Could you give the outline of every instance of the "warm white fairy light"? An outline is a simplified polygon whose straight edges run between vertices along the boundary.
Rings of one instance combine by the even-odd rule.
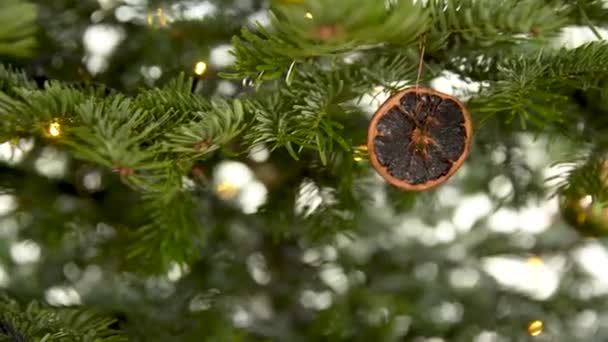
[[[527,259],[527,263],[532,266],[535,267],[542,267],[544,264],[543,260],[540,257],[536,256],[532,256]]]
[[[200,76],[204,74],[205,73],[207,69],[207,65],[205,62],[201,61],[197,62],[194,69],[195,74]]]
[[[58,122],[54,121],[55,122],[50,123],[48,130],[49,135],[52,137],[57,137],[61,135],[61,126]]]
[[[313,19],[313,17],[312,13],[308,12],[305,14],[305,17],[308,19]]]
[[[163,27],[167,25],[167,17],[164,12],[162,8],[158,8],[155,14],[149,14],[147,17],[147,21],[148,25],[159,27]]]
[[[353,156],[353,160],[357,162],[359,162],[367,158],[368,150],[368,149],[366,145],[360,145],[354,149]]]
[[[224,181],[219,182],[216,187],[216,192],[221,198],[225,199],[225,200],[234,198],[238,193],[240,189],[237,185],[232,182],[228,180],[224,180]]]
[[[535,320],[531,322],[530,322],[528,326],[528,333],[532,336],[537,336],[543,333],[543,322],[540,320]]]
[[[585,195],[579,202],[580,206],[583,208],[587,209],[593,202],[592,196],[588,195]]]

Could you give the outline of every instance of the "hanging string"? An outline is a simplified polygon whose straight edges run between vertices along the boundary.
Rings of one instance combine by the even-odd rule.
[[[417,73],[417,77],[415,86],[416,90],[416,95],[418,92],[419,84],[421,77],[424,60],[425,48],[426,43],[425,38],[426,40],[426,35],[424,34],[420,36],[419,45],[419,53],[420,53],[418,70]]]
[[[419,41],[419,64],[418,68],[416,81],[415,86],[415,107],[418,108],[418,101],[419,95],[418,97],[419,85],[420,81],[423,67],[426,41],[426,35],[422,34]]]

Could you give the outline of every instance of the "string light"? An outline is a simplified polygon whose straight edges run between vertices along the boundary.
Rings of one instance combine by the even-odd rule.
[[[588,195],[581,198],[581,200],[579,202],[580,206],[585,209],[589,208],[592,203],[593,203],[593,199],[592,196]]]
[[[308,19],[313,19],[313,17],[312,13],[308,12],[305,14],[305,17]]]
[[[586,214],[584,212],[580,212],[579,214],[578,212],[576,219],[579,224],[583,224],[586,220]]]
[[[542,288],[542,283],[544,272],[543,274],[544,266],[544,262],[542,258],[538,256],[533,255],[527,259],[527,263],[531,269],[531,275],[532,281],[537,289]]]
[[[356,147],[353,152],[353,160],[357,162],[359,162],[367,158],[368,152],[368,150],[367,145],[361,145],[357,147]]]
[[[222,199],[226,200],[231,199],[235,197],[239,191],[239,188],[233,183],[227,180],[226,180],[217,184],[216,188],[216,192]]]
[[[532,266],[534,267],[538,267],[543,265],[544,263],[542,259],[540,257],[536,256],[532,256],[527,259],[527,263]]]
[[[54,121],[55,122],[50,123],[48,130],[48,134],[52,137],[57,137],[61,135],[61,126],[58,122]]]
[[[533,320],[528,326],[528,333],[532,336],[537,336],[543,333],[543,322],[539,320]]]
[[[147,19],[147,20],[148,25],[153,25],[157,27],[163,27],[167,25],[167,17],[164,12],[161,8],[158,8],[155,14],[148,14]]]
[[[207,69],[207,65],[205,62],[201,61],[197,62],[194,69],[195,74],[200,76],[204,74],[205,73]]]

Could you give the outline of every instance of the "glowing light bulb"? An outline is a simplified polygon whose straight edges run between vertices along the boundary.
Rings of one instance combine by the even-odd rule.
[[[60,136],[61,132],[61,125],[57,122],[52,122],[49,126],[48,131],[49,135],[53,137],[56,137]]]
[[[533,320],[528,326],[528,333],[532,336],[537,336],[543,333],[543,322],[539,320]]]
[[[586,218],[586,214],[583,212],[579,212],[581,213],[578,213],[576,218],[578,223],[581,224],[585,222],[587,217]]]
[[[201,61],[197,62],[194,69],[195,74],[199,75],[199,76],[204,74],[205,73],[207,69],[207,65],[205,62]]]
[[[222,198],[226,200],[231,199],[235,197],[239,191],[239,188],[233,183],[230,181],[226,180],[217,184],[216,189],[217,194]]]
[[[313,19],[313,17],[312,13],[308,12],[305,14],[305,17],[308,19]]]
[[[161,8],[158,8],[155,14],[148,14],[147,19],[148,26],[149,25],[159,27],[163,27],[167,25],[167,17],[164,12]]]
[[[357,147],[356,147],[353,152],[353,160],[357,162],[359,162],[367,158],[368,153],[368,149],[366,145],[361,145]]]
[[[527,259],[527,263],[532,266],[537,267],[542,266],[544,263],[542,259],[540,257],[536,256],[532,256]]]
[[[589,208],[589,207],[593,202],[592,196],[588,195],[586,196],[584,196],[579,202],[580,206],[585,209]]]

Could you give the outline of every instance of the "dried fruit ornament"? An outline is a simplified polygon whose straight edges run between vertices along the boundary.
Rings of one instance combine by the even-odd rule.
[[[410,87],[402,90],[389,98],[376,112],[372,118],[368,130],[368,148],[371,163],[378,173],[387,181],[397,187],[410,191],[423,191],[434,187],[444,182],[458,170],[468,155],[472,136],[472,126],[469,112],[457,98],[431,89],[420,87]]]

